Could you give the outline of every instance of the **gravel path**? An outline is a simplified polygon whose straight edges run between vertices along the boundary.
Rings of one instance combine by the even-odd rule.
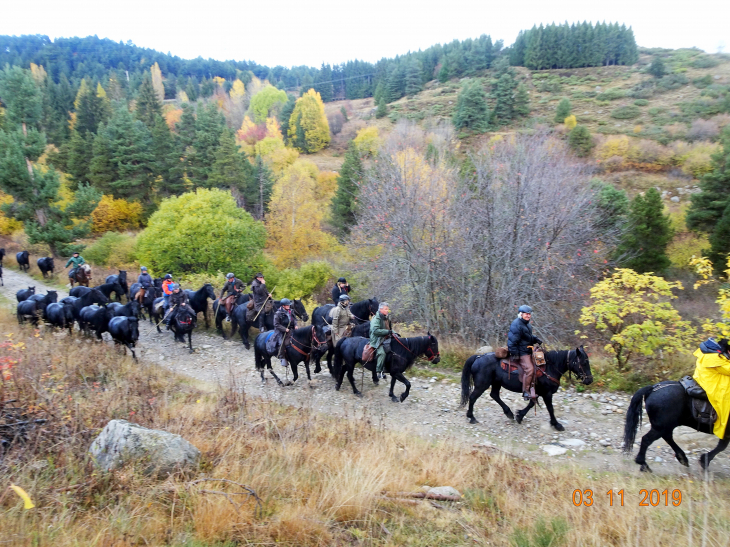
[[[566,427],[563,433],[549,427],[547,411],[542,408],[530,413],[520,425],[508,419],[487,394],[481,397],[475,407],[475,414],[481,423],[469,426],[465,417],[465,410],[458,407],[460,396],[459,375],[449,371],[439,371],[443,379],[413,377],[413,369],[408,376],[412,383],[411,393],[404,403],[392,403],[388,396],[389,380],[377,386],[365,374],[362,398],[354,397],[346,380],[340,392],[335,391],[334,382],[326,368],[308,384],[303,365],[296,385],[280,387],[267,372],[268,381],[263,384],[254,368],[253,350],[246,351],[237,335],[235,340],[224,341],[214,332],[198,328],[193,334],[194,354],[189,354],[185,345],[174,342],[171,332],[157,333],[149,322],[142,322],[138,355],[141,359],[206,382],[225,386],[232,382],[248,394],[290,405],[304,406],[329,415],[347,416],[364,415],[387,428],[405,430],[429,440],[464,443],[465,447],[483,446],[534,461],[576,465],[597,472],[610,470],[637,473],[638,467],[631,458],[621,455],[624,416],[630,397],[625,394],[597,393],[587,394],[561,388],[554,398],[557,419]],[[677,428],[674,437],[690,458],[689,470],[677,463],[671,450],[662,440],[653,444],[647,458],[654,472],[663,475],[702,475],[697,459],[700,453],[716,446],[716,437],[699,433],[687,428]],[[15,291],[35,285],[38,293],[44,293],[49,287],[9,267],[4,272],[5,285],[0,292],[15,307]],[[724,452],[714,460],[711,468],[718,477],[730,477],[730,452]],[[503,400],[514,410],[525,406],[519,395],[502,390]],[[274,364],[276,374],[283,378],[286,374],[280,365]],[[359,389],[362,375],[359,368],[355,375]],[[396,384],[396,395],[404,389]],[[66,296],[66,292],[59,290],[59,298]]]

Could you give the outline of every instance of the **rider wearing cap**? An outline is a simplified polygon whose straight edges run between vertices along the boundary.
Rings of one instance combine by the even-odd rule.
[[[508,347],[511,360],[519,363],[523,370],[523,397],[527,400],[535,397],[534,388],[532,387],[534,372],[534,367],[531,356],[532,350],[528,347],[537,344],[542,344],[541,340],[532,334],[532,328],[530,324],[532,310],[528,305],[523,305],[519,307],[517,318],[512,323],[509,330],[508,339]]]
[[[333,346],[336,346],[339,340],[350,335],[351,331],[350,325],[355,321],[355,317],[350,310],[350,297],[346,294],[342,294],[339,298],[339,304],[332,309],[331,315],[332,321],[331,325],[332,341]]]
[[[291,308],[291,301],[286,298],[282,298],[280,302],[281,306],[277,311],[274,317],[274,333],[271,343],[274,347],[279,346],[278,356],[280,357],[281,365],[287,367],[287,361],[282,355],[282,349],[287,347],[291,342],[293,330],[297,327],[297,320]]]
[[[140,285],[140,288],[134,297],[141,304],[143,299],[146,292],[153,284],[153,280],[145,266],[140,267],[141,272],[139,276],[137,281]]]
[[[341,295],[349,295],[351,288],[344,277],[340,277],[337,282],[333,288],[331,293],[333,302],[336,305],[338,305],[340,301],[339,299]]]
[[[172,311],[169,312],[167,318],[168,330],[172,321],[176,316],[179,310],[185,307],[189,304],[189,299],[186,291],[182,290],[179,284],[175,283],[171,283],[171,293],[169,298],[170,308]]]
[[[76,272],[80,266],[85,264],[84,258],[80,256],[80,254],[78,251],[73,253],[71,258],[67,262],[64,268],[69,267],[67,266],[72,265],[72,269],[68,272],[68,278],[75,279]]]
[[[219,300],[224,306],[227,314],[226,320],[230,322],[230,315],[238,297],[243,291],[245,284],[232,273],[227,273],[226,278],[227,280],[220,293]],[[223,299],[223,293],[227,293],[226,299]]]
[[[373,317],[370,322],[370,336],[369,343],[372,348],[376,349],[376,374],[381,378],[385,378],[384,365],[388,354],[391,350],[390,343],[393,335],[391,322],[389,318],[390,309],[388,303],[384,302],[379,304],[378,312]]]
[[[265,318],[264,313],[261,313],[261,309],[265,304],[268,298],[271,298],[271,294],[267,290],[263,274],[261,273],[257,273],[252,283],[251,288],[254,304],[254,309],[258,316],[258,323],[260,332],[264,332],[265,328]]]

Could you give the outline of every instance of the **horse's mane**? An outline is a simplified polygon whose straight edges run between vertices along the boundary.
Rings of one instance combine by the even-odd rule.
[[[563,363],[567,363],[568,356],[571,350],[553,350],[544,352],[545,357],[548,365],[552,366],[556,368],[560,367]],[[566,370],[568,368],[566,365]]]

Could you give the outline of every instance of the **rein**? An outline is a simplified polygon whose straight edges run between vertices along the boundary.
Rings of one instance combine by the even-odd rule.
[[[440,352],[437,352],[435,355],[430,345],[430,338],[429,340],[429,344],[424,352],[429,362],[431,361],[440,355]],[[413,355],[415,355],[406,345],[401,342],[399,338],[394,336],[393,338],[404,348]],[[431,351],[431,356],[428,355],[427,351]]]
[[[315,345],[307,345],[297,340],[292,336],[291,341],[291,346],[298,352],[303,355],[308,359],[310,355],[312,350],[315,349]],[[317,344],[316,349],[324,345],[316,336],[316,330],[314,326],[311,327],[312,338]],[[309,348],[310,352],[305,352],[294,345],[295,343],[300,345],[303,348]]]

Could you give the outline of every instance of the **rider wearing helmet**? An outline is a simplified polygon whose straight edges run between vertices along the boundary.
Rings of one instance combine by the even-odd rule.
[[[224,305],[227,315],[226,320],[230,322],[230,315],[238,297],[242,293],[245,286],[243,282],[239,279],[237,279],[233,273],[228,273],[226,276],[226,282],[222,289],[218,300]],[[227,293],[226,299],[223,299],[223,293]]]
[[[174,283],[173,278],[172,280],[172,275],[168,273],[164,276],[162,284],[162,288],[163,294],[165,311],[169,308],[170,304],[169,302],[172,291],[171,287]]]
[[[153,284],[153,280],[145,266],[140,267],[140,274],[137,281],[141,286],[133,299],[137,300],[141,305],[146,292]]]
[[[332,299],[335,305],[338,305],[340,301],[339,299],[342,294],[348,295],[351,290],[351,288],[344,277],[340,277],[335,285],[332,290]]]
[[[171,290],[172,290],[169,301],[171,310],[168,314],[167,320],[168,328],[173,319],[177,314],[180,309],[189,305],[189,299],[186,291],[182,290],[179,284],[175,283],[171,283]]]
[[[291,342],[292,334],[293,330],[297,327],[297,320],[291,308],[291,301],[286,298],[282,298],[280,302],[280,307],[276,312],[274,318],[274,328],[275,332],[271,339],[270,343],[273,348],[279,347],[277,354],[281,361],[281,365],[285,367],[287,366],[286,358],[282,356],[282,350],[288,346]],[[269,352],[273,354],[276,350]],[[270,347],[267,342],[267,349]]]
[[[542,344],[541,340],[532,334],[532,328],[530,324],[532,309],[526,305],[521,305],[518,310],[518,316],[512,323],[509,330],[508,339],[508,347],[511,360],[520,364],[523,370],[523,397],[527,400],[536,397],[533,385],[534,375],[534,367],[531,356],[532,350],[528,347],[537,344]]]
[[[337,345],[338,341],[345,337],[351,336],[351,324],[355,322],[355,318],[349,308],[350,302],[350,297],[346,294],[342,294],[339,298],[339,304],[332,309],[331,314],[332,321],[331,324],[332,342],[333,346]]]

